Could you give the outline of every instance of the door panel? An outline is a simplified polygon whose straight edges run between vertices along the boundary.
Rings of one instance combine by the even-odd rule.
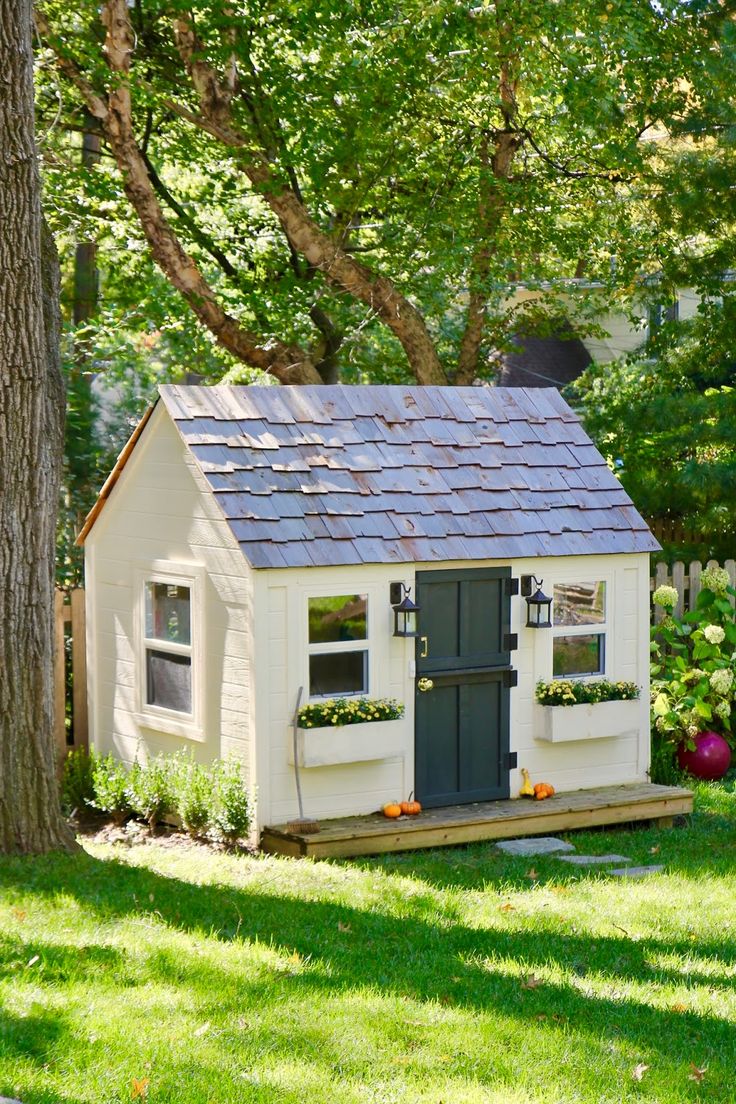
[[[422,674],[429,672],[509,666],[511,653],[503,650],[504,639],[510,630],[510,604],[506,589],[506,580],[510,579],[510,568],[497,569],[471,569],[460,572],[441,571],[417,573],[417,600],[421,609],[420,634],[417,650],[417,671]]]
[[[510,625],[509,568],[453,570],[417,573],[417,599],[421,608],[417,660],[417,677],[432,681],[432,689],[416,693],[415,784],[418,798],[428,807],[509,797],[509,774],[505,759],[509,748],[509,684],[507,678],[511,657],[508,647]]]
[[[416,745],[415,784],[418,799],[427,807],[508,797],[508,771],[501,766],[508,747],[508,695],[503,672],[489,672],[470,676],[460,673],[447,676],[435,676],[433,689],[417,694],[416,715],[417,737]]]

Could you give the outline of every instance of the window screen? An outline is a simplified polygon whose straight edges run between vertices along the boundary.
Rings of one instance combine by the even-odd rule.
[[[191,657],[149,649],[146,653],[147,704],[190,714],[192,710],[191,669]]]
[[[581,676],[592,674],[601,674],[605,671],[604,660],[604,642],[605,638],[603,634],[557,635],[553,641],[553,677]]]
[[[311,654],[309,658],[310,696],[320,696],[345,695],[366,693],[368,689],[368,653],[364,650],[358,651],[343,651]]]

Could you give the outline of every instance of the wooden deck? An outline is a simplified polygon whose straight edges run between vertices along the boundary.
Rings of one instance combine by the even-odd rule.
[[[541,802],[519,799],[461,805],[423,811],[419,816],[388,820],[381,813],[322,821],[319,834],[304,835],[288,831],[285,825],[267,827],[262,831],[261,846],[264,851],[288,856],[321,858],[356,856],[524,836],[545,835],[603,825],[612,825],[644,820],[655,820],[663,826],[671,825],[673,816],[692,812],[693,796],[691,791],[683,788],[641,783],[632,785],[612,786],[560,794]]]

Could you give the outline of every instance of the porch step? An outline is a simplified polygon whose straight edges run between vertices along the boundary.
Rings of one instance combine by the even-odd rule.
[[[289,831],[286,825],[267,826],[262,832],[261,847],[266,852],[290,856],[322,858],[359,856],[535,835],[549,836],[569,830],[655,819],[663,826],[670,826],[674,816],[693,812],[693,794],[688,789],[643,783],[611,786],[559,794],[538,803],[515,800],[494,801],[426,810],[418,816],[388,820],[379,813],[322,821],[318,835],[306,835]]]

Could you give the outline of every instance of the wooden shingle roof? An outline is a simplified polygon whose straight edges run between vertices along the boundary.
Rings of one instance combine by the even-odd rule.
[[[629,498],[583,430],[579,419],[554,389],[470,387],[346,386],[261,387],[168,385],[160,388],[161,398],[206,479],[249,563],[256,568],[649,552],[659,547]]]

